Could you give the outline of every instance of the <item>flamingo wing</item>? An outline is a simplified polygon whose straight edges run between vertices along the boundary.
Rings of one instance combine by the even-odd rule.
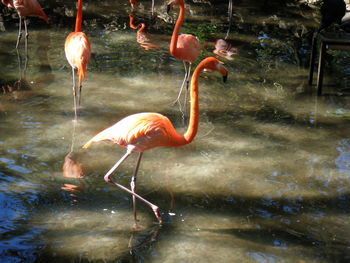
[[[13,3],[13,5],[16,10],[21,17],[31,16],[38,17],[42,19],[47,23],[49,23],[47,15],[45,14],[40,5],[36,0],[14,0]]]
[[[159,147],[163,147],[174,146],[180,140],[181,136],[176,131],[168,118],[158,113],[140,113],[131,115],[121,120],[114,125],[104,130],[95,136],[82,147],[85,148],[89,147],[92,143],[100,141],[110,141],[124,147],[133,146],[133,151],[138,152],[142,152],[148,149]]]

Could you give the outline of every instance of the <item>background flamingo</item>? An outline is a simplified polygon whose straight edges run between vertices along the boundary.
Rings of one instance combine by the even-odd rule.
[[[134,10],[135,6],[137,2],[137,0],[129,0],[130,3],[133,10]],[[152,0],[152,5],[151,12],[153,16],[154,10],[154,0]]]
[[[135,198],[139,199],[151,207],[158,221],[162,222],[158,207],[145,199],[139,195],[135,193],[137,175],[143,152],[156,147],[175,147],[190,144],[196,135],[198,127],[199,112],[198,95],[198,83],[200,73],[206,68],[219,71],[223,76],[225,82],[227,78],[227,70],[217,58],[210,57],[205,59],[199,64],[194,72],[191,83],[191,107],[189,125],[185,135],[178,134],[167,117],[157,113],[140,113],[131,115],[121,120],[112,126],[99,133],[86,143],[83,148],[89,147],[92,143],[102,141],[111,141],[127,149],[125,155],[108,171],[104,177],[105,181],[120,188],[133,195],[133,205],[134,217],[136,221],[136,211]],[[115,182],[111,179],[111,175],[115,169],[129,157],[134,152],[138,152],[139,154],[134,173],[131,180],[131,190]]]
[[[77,98],[78,100],[78,106],[80,106],[81,93],[82,87],[82,80],[85,76],[87,65],[91,55],[91,49],[89,40],[85,33],[81,32],[82,28],[82,0],[78,0],[77,16],[76,17],[75,31],[68,35],[65,41],[65,51],[66,57],[68,61],[72,68],[73,90],[74,103],[75,119],[77,119]],[[77,69],[78,81],[78,85],[79,89],[77,94],[75,79],[75,69]]]
[[[197,59],[200,52],[200,48],[198,38],[190,34],[183,34],[179,35],[179,32],[184,20],[185,8],[184,4],[184,0],[173,0],[168,3],[167,9],[168,14],[170,10],[175,5],[179,6],[179,14],[173,32],[170,45],[170,54],[179,60],[183,61],[185,69],[185,76],[182,84],[177,98],[174,103],[178,102],[183,88],[186,81],[186,94],[187,92],[190,75],[191,68],[191,64]],[[188,64],[188,70],[187,68],[186,61]]]
[[[19,29],[16,47],[17,50],[19,43],[22,36],[22,18],[24,19],[25,33],[25,50],[27,50],[28,34],[26,18],[28,16],[38,17],[44,20],[47,24],[49,23],[47,15],[45,14],[40,5],[36,0],[1,0],[4,5],[10,8],[14,8],[17,12],[19,17]]]

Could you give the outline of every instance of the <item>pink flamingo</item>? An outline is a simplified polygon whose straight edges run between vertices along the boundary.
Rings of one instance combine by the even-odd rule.
[[[200,48],[198,38],[190,34],[183,34],[179,35],[179,32],[184,20],[185,8],[184,4],[184,0],[173,0],[168,3],[167,10],[168,14],[172,7],[176,5],[179,6],[179,14],[173,32],[170,45],[170,54],[179,60],[183,61],[185,69],[185,76],[182,84],[177,98],[174,102],[174,104],[179,101],[180,96],[185,83],[186,81],[186,94],[188,87],[189,81],[191,68],[191,64],[198,58],[200,52]],[[189,64],[188,68],[187,70],[186,62]]]
[[[87,65],[91,55],[91,49],[89,40],[85,33],[82,32],[82,0],[78,0],[78,5],[77,14],[76,18],[75,31],[70,33],[67,37],[65,41],[65,51],[66,57],[68,61],[72,68],[73,88],[74,103],[75,117],[75,121],[77,118],[77,96],[78,98],[78,106],[80,105],[80,101],[82,85],[82,81],[85,76]],[[77,73],[79,78],[78,83],[79,90],[78,91],[78,96],[76,90],[75,75],[75,69],[77,69]]]
[[[133,11],[137,2],[137,0],[129,0],[129,1],[131,5]],[[151,11],[152,9],[152,16],[154,12],[154,0],[152,0],[152,6]]]
[[[121,146],[126,148],[126,152],[122,158],[108,171],[104,177],[106,182],[118,187],[127,192],[133,196],[133,203],[134,219],[136,220],[136,197],[146,204],[151,207],[158,221],[161,223],[162,219],[159,213],[159,207],[135,193],[137,175],[143,152],[146,150],[158,147],[173,147],[182,146],[191,143],[196,135],[198,127],[199,117],[198,88],[199,76],[202,71],[207,68],[213,70],[218,70],[223,76],[226,82],[228,71],[217,58],[210,57],[203,60],[196,68],[193,74],[191,82],[191,102],[189,126],[184,135],[177,133],[168,118],[158,113],[140,113],[131,115],[121,120],[112,126],[99,133],[87,142],[82,148],[88,148],[92,143],[102,141],[110,141]],[[133,177],[131,180],[131,190],[115,182],[111,179],[111,175],[133,152],[138,152],[139,154]]]
[[[44,20],[47,24],[49,23],[47,15],[45,14],[40,5],[36,0],[1,0],[2,3],[9,8],[11,8],[15,9],[18,14],[19,18],[19,29],[16,47],[17,50],[19,43],[22,36],[22,18],[24,19],[25,33],[25,48],[27,51],[27,43],[29,34],[28,34],[26,18],[28,16],[38,17]]]

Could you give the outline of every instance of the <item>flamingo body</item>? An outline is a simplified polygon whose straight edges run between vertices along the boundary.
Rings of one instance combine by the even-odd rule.
[[[192,63],[198,58],[200,51],[200,47],[199,43],[198,38],[190,34],[182,34],[178,36],[178,37],[176,45],[176,49],[172,52],[172,55],[177,59],[183,61]]]
[[[114,125],[100,132],[86,143],[82,148],[88,148],[92,143],[102,141],[111,141],[120,146],[127,148],[126,154],[110,169],[104,177],[105,181],[131,194],[133,198],[134,216],[136,221],[135,199],[136,197],[148,205],[152,208],[158,221],[162,221],[158,211],[158,207],[145,199],[139,195],[135,193],[136,185],[136,178],[142,155],[145,150],[151,149],[157,147],[175,147],[190,144],[197,134],[199,118],[198,85],[199,75],[205,69],[218,70],[224,77],[224,82],[227,76],[227,69],[216,58],[210,57],[205,59],[198,65],[193,74],[191,84],[191,103],[189,124],[187,130],[184,134],[177,133],[170,120],[166,117],[158,113],[140,113],[131,115],[121,120]],[[114,170],[122,163],[126,160],[129,155],[134,152],[138,152],[139,156],[133,177],[130,185],[131,190],[113,181],[110,177]]]
[[[104,130],[95,136],[83,146],[86,148],[94,142],[103,141],[110,141],[123,147],[128,147],[132,146],[132,152],[142,152],[149,149],[159,147],[170,147],[183,145],[189,143],[181,136],[177,132],[168,118],[158,113],[152,113],[147,112],[143,113],[137,113],[124,118],[112,126]]]
[[[49,23],[47,15],[45,14],[40,5],[36,0],[2,0],[2,3],[9,8],[14,8],[20,17],[25,17],[29,16],[38,17],[42,19],[47,23]]]
[[[91,48],[89,40],[85,33],[81,32],[71,32],[67,37],[65,41],[65,51],[66,57],[68,61],[72,68],[77,69],[78,73],[79,80],[77,85],[80,86],[84,77],[85,79],[85,73],[87,69],[87,65],[91,55]]]
[[[75,119],[77,119],[77,98],[79,107],[80,103],[82,84],[82,81],[85,76],[87,65],[91,55],[91,48],[89,40],[85,33],[82,32],[82,0],[78,0],[78,5],[76,18],[75,31],[70,33],[67,37],[65,41],[65,51],[66,57],[68,61],[72,68],[73,92],[74,103]],[[77,94],[76,88],[75,77],[75,69],[77,69],[78,79],[78,85],[79,89]]]

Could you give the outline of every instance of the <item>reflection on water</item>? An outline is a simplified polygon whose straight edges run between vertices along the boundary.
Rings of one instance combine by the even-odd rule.
[[[340,144],[337,148],[338,152],[339,150],[339,155],[335,160],[336,167],[338,168],[339,172],[346,174],[348,177],[350,174],[350,138],[346,138],[348,139],[342,139],[339,144]]]
[[[232,56],[237,54],[238,52],[237,48],[232,47],[232,45],[227,41],[222,39],[218,39],[215,43],[215,50],[212,52],[217,55],[219,55],[218,56],[229,60],[233,60],[233,58]]]
[[[96,5],[90,1],[83,4],[86,24],[94,52],[86,79],[83,105],[78,123],[72,122],[71,72],[66,63],[63,47],[65,37],[71,30],[70,20],[57,13],[58,9],[70,13],[62,1],[50,1],[43,7],[53,21],[67,19],[67,27],[58,24],[47,29],[32,21],[27,59],[22,47],[17,54],[13,46],[16,40],[16,24],[0,35],[0,262],[349,262],[349,200],[350,137],[349,137],[349,96],[323,96],[316,99],[314,89],[306,86],[310,40],[307,34],[317,27],[315,10],[289,2],[288,7],[279,1],[269,1],[269,10],[262,10],[256,1],[246,0],[234,3],[231,27],[227,14],[228,1],[209,6],[205,3],[186,3],[186,20],[182,29],[184,33],[196,34],[209,44],[203,47],[202,58],[213,54],[213,50],[223,50],[225,66],[230,69],[229,81],[225,84],[217,81],[217,76],[208,74],[205,81],[200,80],[200,129],[193,143],[182,148],[151,150],[144,154],[138,179],[140,195],[158,204],[165,222],[160,227],[147,206],[138,206],[138,224],[134,225],[130,196],[106,184],[102,177],[125,151],[104,142],[95,146],[93,153],[81,149],[82,144],[102,129],[135,112],[153,111],[167,115],[180,133],[183,129],[181,112],[169,104],[177,94],[183,77],[183,65],[169,55],[169,40],[173,27],[172,18],[166,15],[166,3],[155,2],[156,22],[146,29],[152,44],[158,47],[147,51],[135,40],[136,31],[130,28],[130,2],[103,1]],[[135,24],[145,21],[148,26],[152,1],[138,1],[134,11]],[[136,157],[120,167],[120,171],[115,175],[121,184],[129,185]],[[327,74],[328,82],[337,83],[339,71]],[[334,61],[328,61],[331,69]]]
[[[134,17],[131,13],[129,16],[129,22],[130,28],[134,29],[138,29],[136,38],[137,44],[138,42],[140,46],[146,50],[157,48],[157,46],[151,43],[149,37],[146,33],[145,31],[146,29],[146,24],[142,22],[138,24],[135,24],[134,19]]]

